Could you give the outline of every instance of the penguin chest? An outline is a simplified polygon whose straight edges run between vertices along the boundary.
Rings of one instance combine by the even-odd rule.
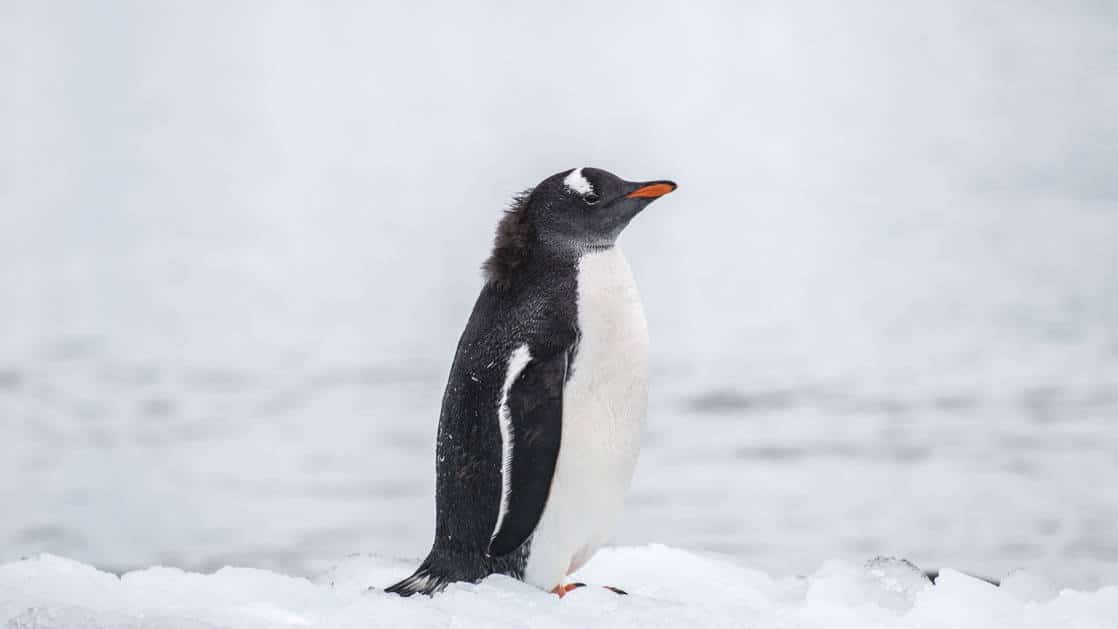
[[[621,513],[634,470],[647,403],[647,326],[640,298],[628,264],[622,252],[617,247],[585,255],[579,262],[577,305],[580,339],[564,392],[561,446],[547,504],[534,533],[524,579],[548,590],[587,561],[608,538]]]

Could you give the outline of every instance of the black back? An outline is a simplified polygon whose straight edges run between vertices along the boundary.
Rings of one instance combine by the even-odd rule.
[[[457,349],[444,397],[437,440],[436,525],[433,551],[457,555],[455,563],[473,560],[483,565],[486,570],[520,576],[527,551],[500,558],[489,557],[487,552],[497,519],[502,495],[502,441],[497,414],[510,355],[518,347],[527,343],[536,357],[549,348],[558,355],[577,345],[578,332],[575,306],[577,260],[537,259],[525,261],[514,284],[501,288],[492,282],[483,287]]]

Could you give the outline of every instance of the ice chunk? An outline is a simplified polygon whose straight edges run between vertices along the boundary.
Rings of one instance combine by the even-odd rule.
[[[867,576],[878,584],[880,589],[876,600],[880,606],[895,610],[907,610],[912,607],[918,594],[932,587],[932,583],[922,570],[907,560],[888,557],[878,557],[866,563],[865,568]]]
[[[878,557],[861,566],[847,562],[836,560],[829,561],[818,571],[810,577],[807,597],[809,601],[822,601],[854,606],[871,605],[896,612],[911,610],[919,593],[931,587],[932,583],[921,570],[907,560],[888,557]]]

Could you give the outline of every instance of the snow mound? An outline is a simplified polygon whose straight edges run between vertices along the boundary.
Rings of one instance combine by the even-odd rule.
[[[718,559],[657,545],[645,547],[605,549],[575,577],[590,584],[623,586],[631,595],[622,597],[597,586],[576,590],[562,600],[507,577],[494,576],[478,584],[454,584],[440,596],[403,598],[367,588],[387,584],[409,572],[414,562],[354,555],[313,581],[254,569],[228,568],[206,575],[159,567],[116,576],[49,554],[0,566],[0,619],[10,628],[149,628],[168,629],[314,627],[623,627],[826,627],[985,628],[1118,627],[1118,586],[1089,592],[1056,591],[1040,575],[1014,573],[1003,589],[952,570],[943,570],[934,586],[914,565],[902,560],[879,558],[862,565],[834,560],[806,578],[777,578]]]

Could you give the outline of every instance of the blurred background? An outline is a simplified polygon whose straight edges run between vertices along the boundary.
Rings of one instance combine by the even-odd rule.
[[[0,2],[0,562],[46,550],[117,571],[159,563],[204,571],[232,563],[308,575],[355,551],[416,558],[427,551],[433,526],[433,447],[440,398],[455,344],[475,298],[496,218],[513,194],[562,169],[593,164],[632,179],[673,178],[681,189],[640,216],[622,239],[645,298],[653,345],[652,395],[645,447],[616,544],[657,542],[730,557],[773,574],[809,573],[830,557],[904,556],[925,568],[951,567],[997,577],[1019,567],[1046,571],[1057,584],[1087,588],[1118,581],[1118,12],[1103,1],[933,2],[428,3]]]

